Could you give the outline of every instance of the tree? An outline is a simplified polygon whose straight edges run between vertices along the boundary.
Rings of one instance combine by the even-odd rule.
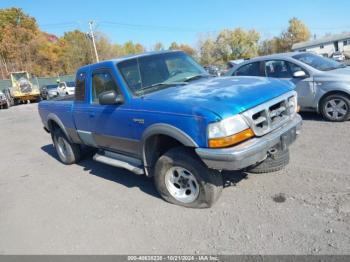
[[[138,43],[135,44],[131,41],[129,41],[124,44],[122,50],[123,48],[123,55],[134,54],[136,54],[141,53],[145,51],[145,49],[142,45]]]
[[[211,38],[207,38],[207,39],[201,42],[200,43],[200,63],[203,65],[207,66],[216,62],[214,61],[216,60],[214,56],[215,56],[214,51],[215,53],[215,42]]]
[[[245,31],[239,28],[232,30],[224,30],[220,32],[216,40],[215,45],[215,56],[220,59],[224,62],[235,59],[248,58],[255,57],[258,53],[258,43],[260,36],[258,32],[254,30]]]
[[[186,53],[191,56],[195,55],[195,50],[190,46],[186,44],[180,44],[180,45],[175,42],[172,42],[170,46],[169,45],[169,50],[181,50],[185,52]]]
[[[34,32],[38,31],[38,27],[35,18],[31,17],[23,12],[22,9],[18,8],[9,8],[7,9],[0,9],[0,32],[4,29],[5,26],[9,25],[16,26],[27,29],[33,32]],[[1,38],[1,34],[0,33],[0,38]]]
[[[31,53],[30,47],[33,46],[33,42],[38,36],[40,32],[34,18],[27,15],[19,8],[0,9],[0,54],[1,60],[7,72],[10,71],[24,70],[30,66],[28,65],[31,61],[30,57]]]
[[[279,48],[279,45],[280,39],[276,37],[273,37],[275,38],[265,40],[260,43],[259,48],[259,52],[258,50],[259,55],[267,55],[272,54],[278,52]]]
[[[60,40],[60,45],[62,49],[60,56],[60,61],[65,73],[71,74],[75,72],[78,68],[84,65],[94,62],[93,49],[92,51],[91,41],[86,35],[86,34],[78,30],[75,30],[70,32],[66,32]]]
[[[279,41],[279,52],[286,52],[291,51],[293,44],[306,41],[310,39],[311,34],[309,30],[305,24],[300,20],[294,17],[295,18],[290,19],[289,22],[289,26],[287,30],[282,33],[280,38]]]
[[[164,45],[160,42],[158,42],[154,45],[153,50],[155,51],[159,51],[164,50]]]
[[[100,60],[105,60],[110,59],[117,56],[114,52],[113,46],[110,40],[107,36],[100,32],[98,32],[95,34],[96,38],[96,46],[97,50]]]
[[[170,46],[169,45],[169,50],[179,50],[179,46],[176,42],[172,42]]]

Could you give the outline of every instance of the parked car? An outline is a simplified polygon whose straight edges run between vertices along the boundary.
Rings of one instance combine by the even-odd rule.
[[[129,170],[139,175],[144,174],[154,179],[157,190],[164,199],[172,203],[188,207],[199,208],[210,207],[218,198],[223,186],[223,181],[220,171],[248,169],[256,173],[276,171],[283,168],[289,161],[289,146],[295,139],[301,124],[301,118],[296,112],[297,105],[296,94],[291,84],[287,81],[257,78],[218,78],[212,77],[190,57],[181,51],[165,51],[136,55],[85,66],[79,69],[76,76],[76,90],[74,99],[62,101],[52,100],[39,102],[39,111],[45,130],[51,133],[54,145],[60,160],[65,164],[75,164],[81,157],[81,145],[85,145],[98,149],[93,160]]]
[[[15,103],[13,97],[12,97],[10,88],[4,88],[6,89],[2,89],[4,90],[2,91],[6,98],[8,102],[9,106],[13,106]]]
[[[69,82],[60,82],[57,89],[58,93],[59,96],[74,95],[75,93],[75,82],[71,81]]]
[[[298,95],[298,103],[302,111],[314,111],[320,113],[326,120],[339,122],[350,119],[350,68],[331,59],[322,57],[311,53],[303,52],[295,53],[284,53],[255,58],[238,65],[229,71],[226,76],[253,76],[268,77],[289,80],[295,84]]]
[[[334,52],[332,56],[333,59],[339,62],[341,62],[345,60],[345,56],[342,52],[338,51],[339,52]]]
[[[3,109],[8,109],[10,107],[10,103],[5,95],[1,90],[0,92],[0,108]]]
[[[232,60],[228,61],[227,66],[228,69],[234,68],[233,67],[238,65],[239,64],[244,62],[246,60],[242,59],[238,59],[236,60]]]
[[[220,68],[217,66],[211,65],[206,67],[205,68],[205,69],[210,75],[215,76],[219,76],[221,75]]]
[[[46,100],[47,99],[52,99],[58,96],[59,95],[58,92],[57,87],[58,89],[58,84],[50,84],[48,85],[42,86],[40,91],[42,99]]]

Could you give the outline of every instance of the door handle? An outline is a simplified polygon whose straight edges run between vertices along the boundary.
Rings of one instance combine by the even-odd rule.
[[[89,117],[92,118],[96,116],[96,113],[91,111],[90,113],[89,111]]]

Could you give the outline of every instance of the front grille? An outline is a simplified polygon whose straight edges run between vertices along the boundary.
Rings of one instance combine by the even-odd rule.
[[[249,124],[249,125],[254,132],[256,136],[262,136],[281,126],[285,123],[295,114],[297,105],[297,99],[296,92],[292,91],[260,105],[247,111],[242,114]]]

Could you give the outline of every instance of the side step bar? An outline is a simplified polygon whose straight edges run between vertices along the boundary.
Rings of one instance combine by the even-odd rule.
[[[93,159],[96,161],[116,167],[126,169],[138,175],[140,175],[144,174],[144,170],[142,166],[142,162],[138,159],[131,157],[108,151],[100,151],[93,156]]]

